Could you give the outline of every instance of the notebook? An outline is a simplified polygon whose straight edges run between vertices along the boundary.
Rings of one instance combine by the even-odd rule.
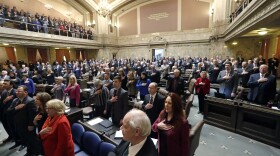
[[[113,125],[111,121],[107,120],[103,120],[103,121],[99,123],[101,125],[106,128],[111,127]]]

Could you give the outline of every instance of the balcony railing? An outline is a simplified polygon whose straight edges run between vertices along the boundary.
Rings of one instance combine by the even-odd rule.
[[[230,15],[230,22],[229,20],[230,23],[234,21],[238,16],[249,4],[250,3],[254,0],[245,0],[237,7],[239,8],[235,8],[237,9]]]
[[[3,27],[17,29],[25,31],[28,31],[42,33],[50,34],[62,36],[72,37],[90,40],[95,40],[94,34],[90,34],[83,32],[81,32],[78,30],[73,31],[60,29],[59,27],[50,27],[43,25],[39,24],[35,24],[29,23],[25,21],[21,21],[13,20],[1,17],[1,14],[0,16],[0,26]]]

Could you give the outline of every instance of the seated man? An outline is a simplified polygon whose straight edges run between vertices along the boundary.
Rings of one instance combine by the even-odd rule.
[[[109,156],[114,156],[112,155],[121,156],[156,156],[159,154],[158,153],[155,146],[153,142],[149,136],[151,131],[151,125],[150,121],[148,117],[143,111],[135,109],[133,109],[127,113],[123,119],[123,124],[120,129],[122,130],[123,135],[123,139],[119,145],[115,148],[114,152],[109,153]]]

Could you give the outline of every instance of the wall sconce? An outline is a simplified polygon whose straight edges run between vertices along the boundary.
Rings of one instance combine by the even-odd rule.
[[[72,14],[72,12],[68,11],[66,13],[67,16],[71,16]]]
[[[95,21],[93,21],[92,24],[88,24],[89,27],[94,28],[96,24],[95,25]]]
[[[212,16],[214,13],[214,8],[212,8],[211,13]]]
[[[20,0],[20,2],[24,2],[24,0]]]
[[[45,4],[45,7],[49,10],[53,8],[53,6],[49,4]]]
[[[240,3],[242,1],[240,0],[233,0],[237,3]]]

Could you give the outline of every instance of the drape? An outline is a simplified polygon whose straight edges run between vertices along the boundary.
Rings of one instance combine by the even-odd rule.
[[[82,60],[86,59],[87,56],[86,55],[85,50],[76,50],[76,59],[78,60]]]
[[[63,57],[65,56],[66,60],[69,61],[70,61],[70,57],[69,50],[65,49],[56,49],[56,61],[60,63],[63,61]]]
[[[15,54],[14,47],[5,47],[6,53],[7,56],[10,61],[11,59],[11,62],[16,64],[17,62],[16,55]]]

